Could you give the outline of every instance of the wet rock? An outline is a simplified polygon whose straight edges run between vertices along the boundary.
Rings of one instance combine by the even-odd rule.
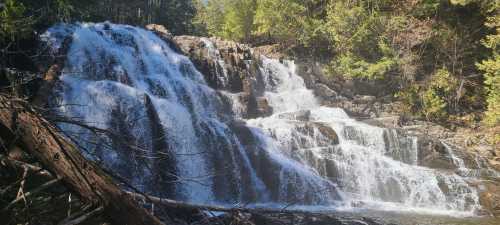
[[[180,49],[173,40],[174,38],[173,34],[167,29],[162,25],[154,24],[149,24],[145,26],[145,30],[146,29],[153,32],[159,37],[167,43],[170,48],[179,53],[182,51]]]
[[[297,151],[303,152],[304,150],[316,147],[329,147],[334,146],[339,144],[339,139],[337,133],[327,124],[319,122],[310,122],[294,121],[289,123],[294,124],[294,128],[291,134],[291,141],[289,146],[292,150]],[[314,137],[309,139],[304,137]]]
[[[453,160],[450,158],[445,146],[441,143],[425,137],[419,138],[417,143],[418,145],[418,164],[422,166],[432,168],[439,169],[443,169],[454,170],[458,168],[454,165]]]
[[[152,31],[156,34],[162,38],[169,40],[172,40],[174,36],[173,36],[171,32],[164,27],[163,25],[153,24],[149,24],[145,26],[146,29]]]
[[[273,111],[266,98],[262,97],[250,97],[247,108],[248,108],[248,117],[251,118],[263,117],[272,115]]]
[[[323,82],[327,80],[328,80],[324,74],[323,71],[322,65],[316,62],[303,62],[299,60],[296,61],[297,70],[297,74],[301,76],[304,80],[306,87],[309,89],[315,90],[315,94],[322,97],[320,92],[316,93],[316,86],[314,85],[321,84],[322,84],[331,89],[327,84],[327,82]],[[332,99],[325,98],[322,100],[327,101],[328,101]]]
[[[334,129],[330,126],[326,124],[320,123],[314,123],[314,124],[322,135],[328,140],[329,140],[331,145],[335,145],[339,144],[339,139],[337,134]]]
[[[260,55],[253,54],[249,46],[230,41],[226,41],[214,38],[205,38],[190,36],[177,36],[172,39],[180,49],[182,53],[188,56],[192,61],[196,67],[204,76],[209,86],[217,90],[221,90],[239,94],[241,102],[244,106],[242,116],[245,118],[254,118],[272,115],[272,109],[266,99],[261,97],[265,91],[263,78],[259,69]]]
[[[278,118],[283,119],[291,120],[304,121],[309,121],[310,119],[311,111],[309,110],[303,110],[301,111],[294,112],[280,113],[282,114],[278,115]]]
[[[228,125],[233,132],[237,135],[241,143],[242,144],[246,146],[251,146],[256,144],[256,141],[254,136],[250,129],[246,126],[246,122],[242,120],[232,120]]]
[[[386,128],[396,128],[400,127],[401,116],[389,116],[387,117],[380,117],[363,120],[363,122],[364,122],[373,126],[376,126]]]
[[[256,224],[261,225],[282,225],[283,223],[283,221],[277,218],[272,217],[260,214],[252,214],[250,220]]]
[[[486,181],[482,184],[480,186],[480,202],[483,207],[485,207],[486,213],[490,213],[497,217],[500,217],[500,180],[496,180],[498,181]]]
[[[145,94],[144,97],[144,104],[151,131],[151,148],[153,157],[151,165],[152,181],[151,186],[153,187],[150,193],[152,193],[156,196],[162,197],[175,198],[176,189],[175,182],[177,178],[178,171],[176,165],[177,165],[175,152],[169,144],[167,139],[169,135],[165,131],[162,125],[156,109],[149,95]]]
[[[252,59],[251,49],[247,46],[239,43],[212,38],[212,39],[190,36],[177,36],[172,39],[179,47],[182,53],[188,56],[193,62],[197,68],[204,75],[207,81],[212,88],[220,90],[227,90],[234,93],[243,91],[243,86],[246,80],[254,78],[257,72],[252,70],[255,68],[248,64],[248,60]],[[211,42],[212,46],[207,45],[207,42]]]
[[[316,85],[315,83],[314,93],[318,96],[325,99],[332,100],[336,99],[338,95],[337,92],[331,89],[326,85],[325,84],[317,83]]]
[[[489,160],[489,162],[494,169],[498,171],[500,171],[500,157],[494,157],[493,159]]]

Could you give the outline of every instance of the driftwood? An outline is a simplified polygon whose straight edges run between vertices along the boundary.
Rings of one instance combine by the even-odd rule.
[[[63,135],[58,132],[56,128],[47,121],[25,102],[0,95],[0,141],[4,148],[10,145],[18,145],[41,162],[44,167],[58,178],[72,191],[80,196],[80,198],[91,204],[102,208],[104,213],[113,224],[141,225],[145,224],[149,225],[162,224],[159,220],[142,207],[138,205],[136,201],[116,185],[111,178],[96,165],[84,158],[76,146]]]

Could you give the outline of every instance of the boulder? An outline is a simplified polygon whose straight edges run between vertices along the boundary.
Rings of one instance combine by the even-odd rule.
[[[431,139],[426,137],[420,137],[417,142],[418,146],[418,165],[431,168],[439,169],[454,170],[458,168],[454,164],[452,159],[450,158],[445,146],[440,142]]]
[[[328,125],[323,123],[314,123],[314,124],[322,135],[328,140],[330,141],[330,144],[335,145],[339,144],[339,138],[337,134],[333,128],[330,128],[332,127]]]
[[[401,117],[399,116],[390,116],[386,117],[380,117],[363,120],[363,122],[364,122],[373,126],[376,126],[386,128],[398,128],[401,120]]]
[[[481,191],[480,194],[480,202],[481,204],[487,212],[483,212],[486,213],[490,213],[494,215],[492,216],[499,217],[500,217],[500,181],[496,180],[498,181],[485,181],[481,184],[479,184],[479,187]]]
[[[168,44],[170,48],[179,53],[181,52],[181,51],[174,41],[173,42],[174,37],[172,33],[162,25],[154,24],[149,24],[145,26],[145,29],[150,31],[154,33]]]
[[[374,96],[370,95],[355,95],[353,101],[356,103],[363,103],[367,104],[375,102],[378,99]]]
[[[250,98],[248,102],[248,107],[247,105],[248,112],[247,117],[252,118],[263,117],[272,115],[273,110],[266,98],[262,97],[258,97],[250,96]]]
[[[309,121],[310,119],[311,111],[309,110],[300,110],[302,111],[292,112],[288,112],[282,113],[278,115],[278,118],[283,119],[291,120],[304,121]]]
[[[314,93],[318,96],[324,99],[332,100],[336,99],[338,95],[337,92],[331,89],[326,85],[321,83],[317,83],[314,87]]]
[[[171,32],[164,27],[163,25],[153,24],[149,24],[145,26],[146,29],[152,31],[160,37],[164,39],[171,40],[172,40],[174,36],[173,36]]]

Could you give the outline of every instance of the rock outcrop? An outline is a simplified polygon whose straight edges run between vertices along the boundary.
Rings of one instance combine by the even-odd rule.
[[[273,110],[264,94],[266,79],[259,67],[261,54],[269,54],[273,57],[284,57],[276,52],[261,50],[256,51],[249,46],[219,39],[188,36],[173,36],[162,26],[148,24],[147,29],[151,30],[168,43],[173,50],[188,56],[196,67],[203,75],[208,85],[216,91],[222,98],[221,104],[243,119],[263,117],[273,115]],[[412,129],[400,118],[391,114],[392,107],[398,107],[390,103],[390,99],[381,99],[376,91],[376,84],[357,83],[352,81],[335,82],[337,78],[326,78],[322,73],[322,64],[299,64],[297,69],[304,79],[306,86],[314,91],[315,95],[319,97],[323,105],[343,108],[352,116],[358,119],[370,119],[365,122],[378,126],[396,129],[399,136],[415,135],[420,137],[416,143],[419,147],[417,159],[418,165],[445,171],[458,171],[460,166],[450,153],[450,147],[439,140],[443,136],[424,134],[422,128]],[[276,187],[277,177],[281,176],[279,172],[293,174],[270,160],[269,153],[256,143],[254,135],[242,121],[233,120],[234,117],[229,116],[225,122],[248,152],[252,152],[248,159],[255,167],[255,174],[262,179],[263,185],[267,187]],[[318,147],[334,146],[339,144],[339,135],[329,126],[320,122],[310,122],[310,111],[278,114],[281,118],[297,121],[295,132],[306,135],[316,133],[326,138],[319,140]],[[153,124],[148,124],[147,129],[157,141],[151,144],[155,150],[163,149],[167,152],[154,152],[167,155],[167,159],[153,160],[153,167],[166,167],[176,162],[170,161],[175,156],[170,156],[168,138],[169,134],[162,132],[158,124],[160,114],[155,113],[150,99],[145,95],[144,100],[136,105],[144,106],[148,118]],[[202,139],[209,146],[218,146],[217,154],[206,154],[215,159],[214,172],[229,170],[234,171],[238,165],[231,164],[229,156],[238,159],[238,155],[231,156],[230,149],[237,145],[235,143],[217,144],[224,142],[219,135],[213,135],[213,139]],[[315,158],[310,152],[304,151],[303,156],[309,162],[311,167],[316,167],[315,163],[325,165],[324,177],[333,178],[338,176],[333,160]],[[227,196],[234,195],[236,200],[238,193],[228,193],[229,188],[238,183],[234,177],[216,177],[214,183],[217,196]],[[474,156],[459,148],[453,149],[463,160],[465,166],[483,173],[481,166],[475,164]],[[496,200],[495,193],[498,190],[489,185],[482,194],[482,200],[493,213],[497,206],[492,202]],[[176,179],[170,179],[168,173],[176,174],[176,168],[171,167],[165,174],[156,174],[152,175],[167,178],[163,183],[153,184],[176,192],[168,183]],[[121,132],[126,136],[126,131],[132,129],[132,121],[129,126],[118,121],[110,126],[116,133]],[[247,168],[241,168],[243,188],[250,186]],[[252,200],[256,198],[257,190],[246,191],[243,199]],[[271,200],[278,200],[280,193],[274,188],[269,188]],[[306,143],[298,141],[292,150],[307,148]],[[304,202],[313,202],[314,194],[306,193]],[[118,156],[127,154],[128,150],[120,147],[120,143],[113,143],[117,149],[124,149]],[[406,156],[395,155],[394,159],[405,162]],[[212,132],[206,124],[200,123],[201,129]],[[117,109],[125,117],[126,109]],[[234,102],[238,102],[242,105],[234,108]],[[290,192],[296,192],[295,187],[290,187]],[[141,142],[132,138],[131,142]],[[127,83],[126,79],[121,83]],[[181,92],[186,90],[175,90]]]
[[[243,118],[253,118],[270,115],[273,112],[266,99],[261,97],[264,91],[264,84],[259,65],[258,55],[252,53],[252,49],[246,45],[214,38],[203,38],[191,36],[177,36],[172,39],[184,55],[188,55],[196,67],[204,76],[209,86],[217,90],[228,92],[231,94],[238,94],[239,101],[243,103],[242,114]]]

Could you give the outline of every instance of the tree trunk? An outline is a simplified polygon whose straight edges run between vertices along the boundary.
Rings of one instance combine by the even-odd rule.
[[[39,160],[44,166],[48,170],[57,176],[72,191],[79,195],[84,200],[97,206],[102,206],[105,214],[109,217],[110,221],[115,224],[140,225],[144,224],[149,225],[162,224],[159,220],[139,205],[126,193],[117,186],[108,175],[92,162],[84,158],[77,147],[64,136],[57,131],[57,129],[46,120],[25,102],[0,95],[0,137],[3,143],[10,142],[20,146]]]

